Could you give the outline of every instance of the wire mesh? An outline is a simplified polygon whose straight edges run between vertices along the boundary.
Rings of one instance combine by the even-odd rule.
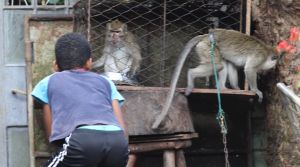
[[[159,86],[161,87],[168,86],[179,55],[186,42],[194,36],[207,33],[209,28],[222,28],[240,30],[241,24],[241,11],[242,4],[241,0],[189,0],[185,1],[177,0],[91,0],[89,5],[87,1],[81,0],[75,7],[75,31],[81,32],[87,35],[90,40],[93,52],[93,60],[101,58],[105,42],[106,23],[111,21],[117,19],[127,24],[128,30],[134,34],[141,49],[142,59],[141,65],[137,77],[139,85],[148,86]],[[186,61],[178,83],[178,87],[186,87],[186,75],[187,69],[197,66],[197,58],[193,51]],[[203,79],[196,79],[196,86],[205,84]],[[95,70],[100,73],[104,69]]]

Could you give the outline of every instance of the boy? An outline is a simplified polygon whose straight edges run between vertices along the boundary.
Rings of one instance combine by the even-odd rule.
[[[124,98],[120,95],[115,86],[110,80],[90,71],[92,63],[90,45],[83,36],[75,33],[70,33],[64,35],[57,40],[55,47],[55,68],[57,72],[51,75],[46,77],[37,84],[33,90],[32,95],[34,98],[43,104],[44,116],[44,120],[47,134],[51,143],[63,143],[60,149],[47,161],[46,167],[125,167],[128,159],[128,142],[123,131],[125,128],[119,103],[124,101]]]

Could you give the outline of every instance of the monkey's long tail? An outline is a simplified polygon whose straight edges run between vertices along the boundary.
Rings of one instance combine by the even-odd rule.
[[[152,129],[157,129],[161,122],[165,117],[167,114],[174,96],[175,92],[175,91],[179,77],[180,74],[185,61],[192,48],[197,44],[198,44],[203,37],[207,35],[199,35],[188,41],[178,58],[175,70],[173,74],[172,79],[170,85],[170,89],[164,106],[163,107],[162,111],[155,121],[152,126]]]

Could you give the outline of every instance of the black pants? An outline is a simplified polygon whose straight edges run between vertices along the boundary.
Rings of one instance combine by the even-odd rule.
[[[127,162],[129,153],[128,148],[128,142],[125,138],[123,131],[104,131],[84,129],[76,129],[72,134],[65,139],[65,142],[59,150],[49,159],[47,163],[44,167],[125,167]]]

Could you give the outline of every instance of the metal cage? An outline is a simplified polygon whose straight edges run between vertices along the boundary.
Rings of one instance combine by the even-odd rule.
[[[75,22],[74,31],[84,33],[91,43],[94,60],[102,56],[102,50],[104,46],[106,23],[114,19],[118,19],[127,24],[128,28],[135,36],[141,48],[142,60],[141,67],[138,73],[138,79],[139,85],[146,86],[163,87],[168,86],[179,55],[186,42],[194,36],[207,33],[209,28],[222,28],[238,30],[242,29],[243,4],[242,0],[192,0],[185,1],[175,0],[88,0],[90,1],[81,0],[74,7],[74,17]],[[186,87],[186,70],[197,65],[197,59],[192,52],[186,61],[178,83],[178,87]],[[197,79],[195,85],[204,84],[203,79]],[[101,68],[96,71],[101,73]]]

